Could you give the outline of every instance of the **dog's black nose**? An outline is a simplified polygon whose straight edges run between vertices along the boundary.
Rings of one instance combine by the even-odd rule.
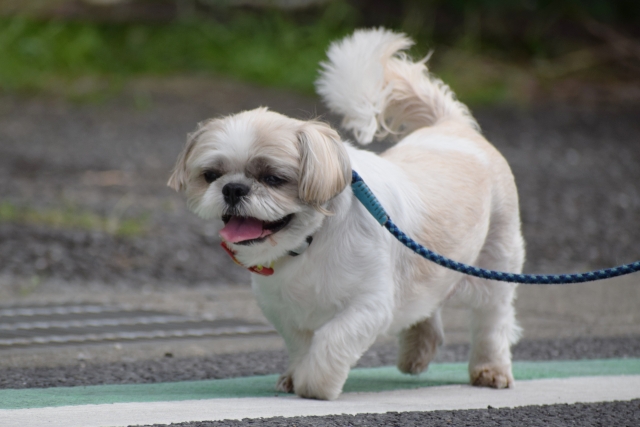
[[[241,201],[242,197],[246,196],[249,192],[250,188],[246,185],[238,183],[228,183],[222,188],[222,192],[225,200],[228,205],[233,207]]]

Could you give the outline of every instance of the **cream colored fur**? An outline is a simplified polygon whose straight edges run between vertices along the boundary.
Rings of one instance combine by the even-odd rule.
[[[512,303],[516,285],[466,277],[428,262],[405,248],[374,220],[354,196],[348,184],[351,168],[359,172],[399,227],[423,245],[461,262],[508,272],[520,272],[524,259],[516,187],[505,159],[483,138],[467,108],[455,99],[448,87],[428,74],[424,62],[413,62],[400,51],[412,44],[405,36],[380,29],[361,31],[331,46],[317,86],[330,108],[345,116],[344,125],[353,131],[360,142],[369,143],[374,136],[389,133],[405,137],[381,156],[346,145],[326,124],[291,119],[262,108],[206,122],[189,139],[168,184],[187,193],[190,207],[203,218],[219,218],[230,213],[271,222],[292,214],[292,222],[265,241],[249,245],[229,244],[244,266],[273,263],[273,276],[252,275],[252,286],[261,309],[285,340],[291,364],[277,383],[278,389],[311,398],[337,399],[351,367],[381,333],[398,334],[400,339],[399,370],[416,375],[427,368],[443,338],[439,312],[444,301],[453,296],[470,306],[471,334],[470,381],[475,385],[503,388],[513,385],[510,346],[520,335]],[[238,206],[230,208],[221,194],[224,184],[242,183],[251,189]],[[314,241],[304,254],[293,257],[288,253],[301,245],[309,235]],[[265,184],[264,173],[275,174],[286,182],[276,187]],[[204,182],[205,171],[216,171],[218,178],[210,183]]]

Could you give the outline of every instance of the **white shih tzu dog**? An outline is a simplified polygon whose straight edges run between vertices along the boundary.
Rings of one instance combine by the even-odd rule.
[[[469,305],[471,316],[470,380],[473,385],[503,388],[513,385],[510,345],[520,336],[513,306],[516,285],[467,277],[426,261],[396,241],[362,206],[349,187],[352,168],[362,176],[397,225],[410,236],[432,250],[464,263],[507,272],[520,272],[525,258],[516,187],[508,163],[480,133],[476,122],[443,82],[430,76],[423,61],[414,63],[403,51],[413,44],[405,35],[380,29],[356,31],[353,35],[331,45],[316,87],[331,110],[344,116],[343,123],[362,145],[390,133],[403,139],[379,156],[344,143],[336,131],[323,122],[296,120],[262,108],[204,122],[189,137],[168,183],[173,189],[186,191],[190,209],[203,218],[224,221],[220,234],[225,249],[237,263],[251,270],[253,290],[262,310],[285,340],[291,363],[276,385],[279,390],[310,398],[337,399],[351,368],[381,333],[398,334],[400,347],[397,365],[402,373],[417,374],[427,369],[444,337],[439,313],[444,301],[454,295]]]

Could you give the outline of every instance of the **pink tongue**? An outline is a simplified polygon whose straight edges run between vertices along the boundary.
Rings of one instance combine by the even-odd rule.
[[[259,238],[263,235],[263,222],[255,218],[245,218],[233,216],[219,232],[220,236],[227,242],[234,243]],[[270,234],[269,232],[264,235]],[[269,230],[264,230],[266,232]]]

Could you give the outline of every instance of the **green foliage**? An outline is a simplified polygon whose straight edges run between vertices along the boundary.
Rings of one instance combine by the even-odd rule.
[[[340,2],[332,7],[327,8],[319,18],[309,22],[298,22],[291,16],[276,11],[235,13],[224,23],[209,19],[194,19],[163,24],[106,24],[54,21],[43,22],[25,18],[0,19],[0,86],[3,90],[46,89],[53,85],[69,83],[79,78],[105,79],[112,84],[124,78],[145,75],[165,76],[180,73],[225,74],[267,85],[287,87],[311,93],[317,65],[330,41],[351,31],[353,26],[349,23],[350,9]]]
[[[360,27],[384,26],[405,31],[417,41],[416,54],[422,55],[435,47],[433,69],[449,83],[463,101],[483,103],[510,99],[533,80],[568,74],[563,70],[585,69],[587,65],[598,61],[582,61],[579,67],[574,64],[565,65],[573,52],[584,50],[594,39],[583,26],[585,18],[592,18],[620,29],[637,30],[640,19],[640,2],[635,0],[401,0],[395,2],[376,0],[334,0],[324,6],[301,12],[269,10],[214,8],[203,14],[193,14],[165,23],[104,23],[55,20],[39,20],[24,17],[0,18],[0,91],[45,91],[85,99],[117,92],[128,79],[149,76],[160,77],[176,75],[224,75],[265,85],[287,88],[311,94],[318,67],[330,42]],[[451,61],[449,52],[458,52],[452,56],[469,58],[470,62]],[[557,63],[563,65],[561,72],[546,69]],[[513,74],[507,81],[503,78],[505,72]],[[211,1],[199,0],[203,4],[218,4]],[[541,73],[537,64],[543,64],[545,69]]]

